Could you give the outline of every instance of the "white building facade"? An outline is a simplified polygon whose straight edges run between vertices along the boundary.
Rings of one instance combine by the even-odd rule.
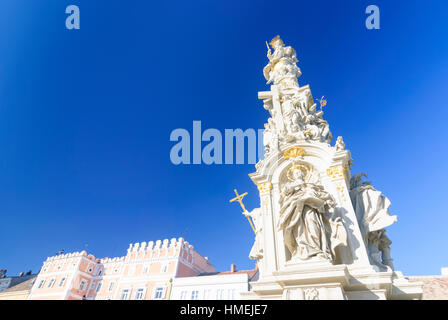
[[[251,270],[237,271],[233,265],[230,272],[224,272],[208,274],[204,274],[192,277],[176,278],[173,281],[171,300],[237,300],[241,299],[241,293],[247,293],[250,289],[250,281],[254,280],[258,275],[258,269]]]

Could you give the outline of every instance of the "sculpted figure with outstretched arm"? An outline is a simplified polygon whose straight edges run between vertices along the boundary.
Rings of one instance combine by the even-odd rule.
[[[257,261],[263,257],[263,245],[262,224],[260,220],[261,220],[261,208],[256,208],[251,211],[244,211],[243,214],[244,215],[249,218],[252,219],[255,229],[255,238],[254,243],[250,252],[249,257],[251,259],[257,260]]]

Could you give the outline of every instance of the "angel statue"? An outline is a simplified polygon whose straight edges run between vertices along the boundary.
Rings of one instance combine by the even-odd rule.
[[[364,240],[367,246],[371,262],[381,267],[389,267],[393,269],[392,259],[390,255],[390,244],[392,243],[386,235],[385,228],[397,221],[397,216],[392,216],[389,212],[389,208],[391,204],[388,198],[374,188],[369,181],[362,181],[362,177],[367,177],[366,173],[358,173],[351,178],[350,185],[350,196]]]
[[[325,191],[323,187],[314,183],[310,182],[308,168],[304,165],[298,164],[294,164],[287,173],[288,180],[281,189],[280,202],[281,207],[279,220],[277,225],[278,229],[283,231],[285,244],[291,255],[291,260],[324,259],[334,263],[336,259],[336,247],[343,245],[347,245],[346,241],[347,237],[346,232],[340,217],[334,217],[333,209],[335,206],[335,202],[332,196]]]

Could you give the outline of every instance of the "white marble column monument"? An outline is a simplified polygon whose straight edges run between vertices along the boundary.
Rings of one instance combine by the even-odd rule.
[[[389,200],[362,178],[361,174],[351,176],[351,152],[345,149],[343,138],[339,136],[334,146],[330,144],[332,137],[328,123],[323,118],[324,111],[314,100],[309,86],[299,86],[298,79],[301,75],[295,50],[287,45],[277,36],[271,41],[267,56],[269,61],[263,71],[265,78],[271,86],[270,91],[258,92],[270,116],[265,125],[264,137],[265,157],[256,164],[256,172],[248,175],[258,187],[260,199],[260,209],[255,211],[257,215],[257,255],[251,253],[251,257],[257,259],[259,270],[258,280],[251,283],[251,291],[241,296],[248,299],[298,299],[302,300],[331,299],[420,299],[422,294],[422,283],[410,283],[399,271],[394,271],[390,250],[391,241],[386,235],[386,228],[396,221],[396,217],[389,214]]]

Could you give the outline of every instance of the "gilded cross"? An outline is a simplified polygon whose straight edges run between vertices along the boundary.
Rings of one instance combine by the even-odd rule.
[[[246,212],[247,211],[242,200],[243,200],[244,196],[245,196],[249,193],[246,192],[240,195],[238,193],[236,189],[234,189],[234,191],[236,195],[237,196],[229,201],[232,202],[237,201],[240,205],[244,212]],[[247,218],[254,232],[255,234],[256,232],[255,228],[249,216],[247,216]]]
[[[314,99],[320,103],[320,109],[322,110],[325,105],[326,107],[327,101],[328,100],[324,99],[324,96],[321,96],[323,97],[319,100],[320,99]]]

